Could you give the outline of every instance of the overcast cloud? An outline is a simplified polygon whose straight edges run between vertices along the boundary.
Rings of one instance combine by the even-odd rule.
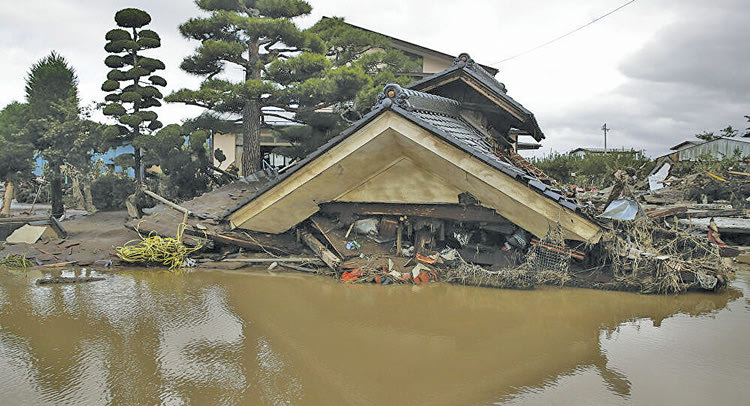
[[[451,54],[467,52],[481,64],[494,64],[501,69],[496,78],[505,83],[511,95],[534,113],[547,137],[540,155],[554,150],[562,152],[581,146],[604,146],[600,127],[605,121],[611,129],[607,146],[643,149],[651,156],[658,156],[672,146],[704,130],[714,131],[730,125],[743,131],[748,125],[743,116],[750,113],[750,46],[750,5],[744,0],[699,1],[695,0],[638,0],[610,16],[547,47],[503,63],[496,63],[587,23],[622,4],[626,0],[588,0],[573,2],[550,0],[494,0],[462,2],[451,0],[380,0],[376,1],[312,0],[313,14],[298,22],[307,27],[323,16],[340,16],[354,24]],[[24,77],[31,65],[54,49],[66,57],[79,73],[81,99],[85,102],[101,101],[105,95],[99,89],[108,69],[104,66],[104,33],[114,27],[113,14],[123,7],[143,8],[153,16],[151,27],[164,39],[157,55],[165,62],[169,91],[184,87],[197,87],[199,79],[178,70],[180,60],[198,44],[182,39],[176,26],[200,13],[191,1],[166,0],[158,1],[29,0],[0,3],[0,48],[4,53],[0,68],[0,107],[24,97]],[[170,123],[198,114],[200,109],[170,104],[159,111],[163,122]]]

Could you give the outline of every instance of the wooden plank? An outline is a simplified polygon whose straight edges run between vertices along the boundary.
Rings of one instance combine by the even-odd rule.
[[[46,216],[17,216],[15,217],[8,217],[0,218],[0,223],[27,223],[41,221],[48,221],[49,218]]]
[[[715,217],[714,219],[720,233],[727,233],[750,234],[750,219],[741,218],[737,218]],[[710,218],[693,218],[689,219],[681,219],[680,224],[689,225],[698,230],[708,230]]]
[[[311,234],[307,231],[301,231],[300,235],[303,241],[314,253],[320,257],[323,262],[336,272],[339,271],[341,264],[341,259],[334,254],[329,250]]]
[[[288,252],[280,248],[268,245],[263,245],[249,240],[237,238],[213,232],[205,231],[205,235],[216,242],[227,245],[232,245],[260,252],[268,252],[275,255],[287,255]],[[199,233],[190,229],[185,230],[192,235],[203,235],[203,232]]]
[[[174,209],[187,214],[189,213],[189,210],[160,196],[155,193],[152,192],[144,189],[143,192],[149,196],[157,200]]]
[[[677,207],[672,207],[664,209],[652,211],[646,214],[648,217],[654,219],[658,218],[669,217],[679,214],[684,213],[688,210],[686,206],[675,206]]]
[[[329,225],[330,222],[320,216],[315,215],[310,218],[310,220],[313,225],[323,236],[328,243],[334,250],[338,256],[338,257],[343,258],[344,256],[339,250],[328,235],[332,228],[325,230],[320,224]]]

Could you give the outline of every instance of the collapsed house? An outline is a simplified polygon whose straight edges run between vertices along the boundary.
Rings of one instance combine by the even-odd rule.
[[[407,277],[408,266],[422,266],[437,279],[439,275],[424,265],[459,260],[461,265],[441,275],[443,279],[484,286],[527,287],[534,286],[527,271],[533,270],[537,281],[562,284],[569,280],[568,269],[574,259],[579,269],[600,271],[606,262],[617,265],[620,273],[630,269],[631,275],[614,275],[626,279],[650,260],[656,271],[670,274],[669,282],[654,282],[653,292],[680,291],[703,280],[694,274],[708,272],[685,264],[689,259],[660,255],[618,237],[617,233],[583,212],[581,206],[552,180],[515,152],[521,134],[540,141],[544,136],[531,112],[507,95],[506,87],[476,64],[467,54],[461,54],[449,68],[403,88],[394,84],[386,85],[369,114],[282,174],[262,172],[203,195],[183,205],[187,227],[184,231],[199,244],[204,240],[275,254],[296,254],[293,246],[303,240],[339,277],[346,268],[349,280],[367,279],[381,281],[381,276],[392,282]],[[181,215],[163,215],[131,223],[141,229],[169,235],[181,221]],[[723,283],[722,269],[711,265],[711,272]],[[601,240],[616,241],[605,253],[601,248]],[[636,285],[629,279],[626,289],[649,291]],[[421,277],[420,269],[413,270],[413,278]],[[603,288],[619,288],[616,282]],[[415,256],[417,261],[401,258]]]

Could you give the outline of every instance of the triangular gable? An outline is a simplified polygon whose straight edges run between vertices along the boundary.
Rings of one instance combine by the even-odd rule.
[[[439,131],[430,131],[430,125],[419,126],[408,112],[390,103],[384,103],[379,113],[368,118],[368,122],[319,153],[315,157],[231,215],[230,220],[233,226],[261,232],[280,233],[286,231],[318,211],[318,204],[330,202],[366,198],[370,200],[378,198],[377,190],[383,191],[389,181],[396,185],[401,180],[405,166],[414,166],[421,180],[438,179],[446,194],[466,191],[479,199],[483,206],[494,209],[497,213],[537,236],[544,236],[551,225],[560,222],[568,239],[597,242],[602,232],[597,225],[551,199],[545,197],[514,177],[488,164],[470,152],[438,136]],[[414,203],[414,198],[402,192],[388,196],[386,193],[379,201]],[[372,180],[374,190],[367,195],[365,184]]]

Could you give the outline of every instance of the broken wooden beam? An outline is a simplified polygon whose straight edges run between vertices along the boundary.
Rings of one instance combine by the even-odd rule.
[[[338,257],[343,258],[344,256],[336,247],[336,246],[328,235],[331,230],[324,230],[321,224],[324,224],[325,219],[319,216],[313,216],[310,219],[310,221],[315,228],[319,231],[328,243],[334,250]]]
[[[648,212],[647,216],[652,219],[674,216],[683,213],[687,212],[688,208],[685,206],[675,206],[677,207],[672,207],[664,209],[656,210]]]
[[[187,208],[183,207],[164,198],[160,196],[155,193],[145,189],[142,191],[149,196],[162,203],[176,210],[186,214],[190,214],[190,212]]]
[[[195,236],[204,236],[216,242],[226,245],[231,245],[260,252],[267,252],[276,255],[289,255],[288,252],[280,248],[262,244],[252,241],[233,237],[226,235],[208,231],[195,230],[188,228],[185,233]]]
[[[319,256],[321,260],[333,270],[338,273],[341,265],[341,259],[334,254],[311,234],[310,232],[302,230],[300,234],[302,240],[315,254]]]
[[[477,205],[449,204],[418,204],[372,203],[327,202],[319,205],[321,212],[340,215],[345,218],[355,215],[366,216],[407,216],[426,217],[451,220],[496,223],[510,223],[510,221],[492,209]]]

